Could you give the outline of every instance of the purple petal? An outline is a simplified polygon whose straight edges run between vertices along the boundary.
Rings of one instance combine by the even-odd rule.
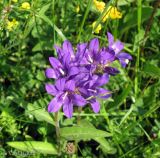
[[[64,66],[62,66],[61,62],[57,59],[53,57],[49,57],[49,60],[51,64],[54,69],[57,76],[57,77],[61,76],[65,76],[66,74],[67,73],[63,70],[64,68]]]
[[[49,57],[50,64],[51,64],[53,68],[57,69],[62,67],[62,65],[59,60],[53,57]]]
[[[56,96],[54,99],[52,99],[48,106],[48,112],[57,112],[61,107],[63,102],[61,101],[63,100],[58,100]]]
[[[79,68],[77,67],[71,67],[69,70],[69,76],[75,75],[79,73]]]
[[[83,87],[79,87],[78,89],[80,93],[86,96],[88,96],[88,90],[87,89]]]
[[[97,113],[100,111],[100,105],[98,101],[94,100],[91,104],[91,106],[94,112]]]
[[[70,58],[74,58],[75,57],[72,45],[69,41],[68,42],[67,40],[63,42],[63,50],[65,54],[66,55],[72,57]]]
[[[124,67],[125,68],[129,61],[130,60],[132,60],[132,56],[126,53],[122,52],[123,53],[119,53],[117,56],[117,57],[119,60],[123,68]]]
[[[77,45],[77,51],[76,56],[76,60],[81,60],[83,58],[87,45],[87,43],[81,43]]]
[[[111,67],[106,67],[105,69],[105,73],[107,73],[114,76],[115,75],[120,72],[119,71],[119,70],[115,68]]]
[[[129,60],[127,59],[121,59],[119,60],[122,67],[125,68],[128,63]]]
[[[56,88],[60,91],[63,91],[65,86],[66,80],[65,78],[60,78],[62,79],[58,79],[55,84]]]
[[[96,38],[95,38],[91,40],[89,44],[89,50],[91,51],[98,52],[99,48],[99,40]]]
[[[114,38],[112,34],[108,32],[107,31],[108,42],[110,47],[114,42]]]
[[[45,88],[48,94],[55,95],[53,96],[57,95],[58,92],[55,86],[51,84],[47,84],[46,83]]]
[[[74,80],[70,80],[66,82],[65,87],[66,90],[74,91],[75,89],[75,81]]]
[[[62,48],[56,45],[54,45],[54,49],[55,48],[58,55],[58,58],[61,59],[62,58],[64,54]]]
[[[101,86],[106,84],[107,82],[108,84],[109,79],[109,75],[105,73],[106,74],[102,74],[104,75],[98,77],[95,83],[95,86]]]
[[[107,48],[108,49],[103,49],[101,52],[101,61],[104,61],[104,64],[108,62],[112,62],[115,58],[115,53],[113,49]]]
[[[71,118],[73,114],[73,104],[69,98],[67,97],[65,100],[63,107],[63,111],[66,117]]]
[[[115,52],[115,54],[118,54],[124,47],[123,43],[119,41],[116,41],[111,47]]]
[[[93,63],[94,59],[94,56],[93,51],[91,51],[87,49],[85,52],[84,57],[85,55],[86,60],[84,60],[84,64]]]
[[[123,52],[122,52],[118,54],[117,53],[117,57],[120,59],[127,59],[132,60],[132,56],[130,54]]]
[[[111,92],[110,91],[103,88],[98,88],[98,94],[100,98],[102,98],[106,99],[110,97],[111,97]]]
[[[57,79],[59,75],[58,76],[58,72],[57,74],[54,69],[50,68],[47,68],[45,72],[46,77],[48,78],[52,78]]]
[[[98,75],[93,75],[89,81],[85,83],[89,86],[89,88],[95,85],[96,87],[98,82],[97,80],[99,79],[99,76]]]
[[[83,106],[87,103],[85,99],[80,95],[75,94],[72,96],[73,104],[79,106]]]
[[[70,55],[66,54],[63,56],[62,62],[64,66],[64,67],[69,68],[70,67],[71,57]]]

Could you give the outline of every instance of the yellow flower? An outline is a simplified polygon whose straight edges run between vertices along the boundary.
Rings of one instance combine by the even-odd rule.
[[[94,31],[96,34],[100,34],[99,33],[102,28],[101,24],[99,24]],[[96,21],[92,23],[92,25],[93,29],[94,29],[96,22]]]
[[[103,18],[103,22],[107,21],[105,20],[109,18],[114,19],[118,19],[122,18],[122,13],[118,11],[118,9],[116,7],[110,6],[109,7],[107,10],[107,13],[106,14]]]
[[[76,8],[76,12],[79,13],[80,9],[79,4]]]
[[[17,0],[12,0],[12,2],[17,3],[19,1]]]
[[[105,3],[103,2],[99,2],[101,1],[94,0],[94,4],[96,8],[98,11],[103,12],[103,11],[105,7]]]
[[[16,19],[14,19],[11,21],[7,20],[7,28],[10,32],[11,31],[17,27],[19,23],[20,22],[16,21]]]
[[[30,3],[27,2],[23,2],[21,6],[22,10],[23,9],[29,10],[31,8]]]

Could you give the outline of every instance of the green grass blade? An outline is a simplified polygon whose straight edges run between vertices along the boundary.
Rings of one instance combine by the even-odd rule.
[[[83,19],[81,24],[80,27],[77,39],[77,42],[79,42],[80,38],[83,28],[84,25],[89,12],[90,8],[92,4],[92,0],[89,0],[87,6]]]

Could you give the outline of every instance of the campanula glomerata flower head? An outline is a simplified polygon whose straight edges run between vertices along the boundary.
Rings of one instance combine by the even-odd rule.
[[[87,43],[81,43],[77,44],[76,52],[71,43],[67,40],[63,42],[62,47],[56,45],[54,46],[56,50],[57,54],[57,58],[53,57],[49,57],[49,62],[50,60],[51,67],[46,69],[45,73],[47,78],[55,80],[54,84],[46,84],[45,88],[48,94],[55,96],[50,102],[48,106],[48,112],[58,112],[62,108],[64,113],[66,117],[71,118],[73,115],[74,107],[77,106],[83,107],[87,106],[91,106],[92,110],[96,113],[98,113],[100,109],[100,104],[98,99],[107,99],[112,96],[110,91],[102,87],[108,83],[110,77],[115,75],[120,72],[117,68],[110,66],[114,61],[118,60],[124,68],[132,58],[130,55],[122,51],[124,47],[123,43],[118,40],[114,42],[114,38],[112,34],[108,32],[107,34],[108,42],[108,47],[100,47],[99,41],[96,37]]]

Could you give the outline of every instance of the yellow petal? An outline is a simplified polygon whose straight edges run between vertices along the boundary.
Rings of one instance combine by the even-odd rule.
[[[99,33],[102,28],[101,24],[99,24],[94,31],[96,34],[100,34]],[[96,22],[96,21],[92,23],[92,25],[93,29],[94,29]]]
[[[119,10],[115,7],[110,6],[107,11],[106,15],[104,16],[102,21],[105,22],[107,18],[108,19],[109,18],[114,19],[118,19],[122,18],[122,13],[118,11]]]
[[[7,30],[11,31],[16,28],[19,23],[19,22],[15,20],[17,19],[14,19],[11,21],[7,20],[7,27],[6,25]]]
[[[103,11],[105,7],[105,3],[103,2],[99,2],[101,1],[94,0],[94,4],[96,8],[98,11],[103,12]]]
[[[23,9],[29,10],[31,7],[30,8],[30,3],[26,2],[23,2],[21,6],[22,10]]]

